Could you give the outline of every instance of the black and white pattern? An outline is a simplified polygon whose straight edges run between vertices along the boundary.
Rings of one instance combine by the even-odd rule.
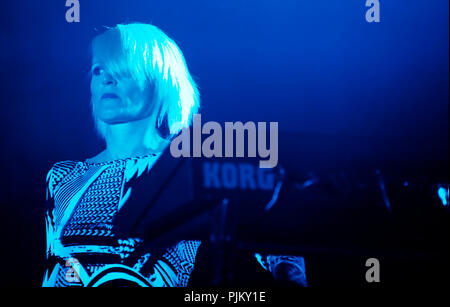
[[[157,259],[152,259],[151,251],[142,252],[138,247],[144,242],[139,238],[118,238],[114,232],[113,219],[129,195],[130,191],[123,191],[128,178],[139,176],[145,171],[149,170],[158,157],[151,155],[100,163],[92,163],[76,161],[65,161],[54,164],[47,177],[47,212],[46,216],[47,232],[47,270],[44,277],[43,286],[61,287],[72,286],[98,286],[115,280],[122,280],[134,285],[147,286],[186,286],[194,266],[196,254],[201,241],[182,241],[170,248]],[[127,263],[129,258],[138,259],[136,263]],[[134,255],[138,249],[143,255]],[[76,259],[75,266],[71,259]]]

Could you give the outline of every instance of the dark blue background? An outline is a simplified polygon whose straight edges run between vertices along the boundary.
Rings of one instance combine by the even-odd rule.
[[[449,76],[449,2],[445,0],[381,0],[381,23],[367,23],[365,19],[366,8],[363,0],[253,0],[135,1],[81,0],[81,23],[67,23],[65,19],[65,0],[53,1],[2,1],[0,34],[1,50],[1,128],[2,246],[2,283],[22,285],[38,285],[41,277],[44,243],[42,204],[45,194],[45,175],[54,162],[69,159],[82,159],[95,155],[103,146],[94,133],[89,104],[90,94],[87,74],[90,68],[88,45],[93,36],[104,26],[136,21],[154,23],[175,40],[183,51],[190,70],[200,87],[203,120],[230,121],[278,121],[281,132],[325,138],[343,138],[336,151],[368,152],[363,156],[368,162],[375,159],[385,165],[402,165],[401,169],[408,173],[420,172],[448,180]],[[279,145],[289,149],[289,142]]]

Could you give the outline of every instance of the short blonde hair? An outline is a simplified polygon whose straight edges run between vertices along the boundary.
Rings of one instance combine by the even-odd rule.
[[[189,72],[183,55],[177,44],[162,31],[154,25],[139,23],[119,24],[115,27],[107,30],[93,39],[91,48],[92,54],[102,61],[108,71],[115,77],[126,75],[133,78],[141,88],[149,81],[154,87],[154,94],[148,132],[145,137],[144,144],[150,148],[158,148],[162,141],[180,132],[182,128],[188,127],[191,123],[193,115],[198,112],[200,102],[198,88]],[[97,130],[101,137],[105,138],[107,124],[94,117]]]

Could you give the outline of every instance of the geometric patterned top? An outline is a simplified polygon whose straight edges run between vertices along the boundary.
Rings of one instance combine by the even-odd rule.
[[[186,286],[194,266],[196,254],[201,241],[182,241],[169,248],[161,255],[154,256],[151,251],[142,251],[138,248],[144,241],[140,238],[118,238],[115,233],[112,221],[129,195],[131,189],[125,191],[126,183],[130,177],[148,172],[159,157],[152,154],[139,157],[96,163],[76,161],[66,161],[55,163],[47,175],[46,225],[47,229],[47,267],[42,286],[60,287],[73,286],[95,286],[114,285],[118,281],[128,285],[166,287],[164,286]],[[129,259],[134,259],[131,263]]]

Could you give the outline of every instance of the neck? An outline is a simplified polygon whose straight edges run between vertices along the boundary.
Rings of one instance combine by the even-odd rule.
[[[149,148],[144,145],[144,139],[148,126],[148,119],[146,119],[125,123],[110,125],[108,125],[105,137],[106,145],[105,155],[107,160],[113,160],[139,156],[152,153],[156,153],[156,151]]]

